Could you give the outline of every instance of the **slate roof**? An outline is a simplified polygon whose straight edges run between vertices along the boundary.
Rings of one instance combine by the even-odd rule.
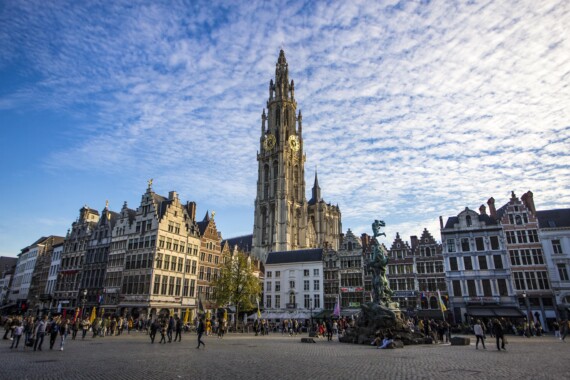
[[[539,228],[553,228],[570,227],[570,208],[566,209],[557,209],[549,210],[537,211],[537,215],[539,222]]]
[[[312,262],[318,262],[322,261],[323,254],[323,250],[321,247],[316,249],[310,249],[290,251],[276,252],[269,252],[267,258],[266,265],[273,264],[285,264],[289,263]]]
[[[253,241],[253,234],[249,234],[249,235],[240,236],[227,239],[223,240],[222,243],[222,247],[226,241],[229,245],[230,250],[234,248],[233,247],[237,245],[239,250],[245,253],[247,253],[251,252]]]

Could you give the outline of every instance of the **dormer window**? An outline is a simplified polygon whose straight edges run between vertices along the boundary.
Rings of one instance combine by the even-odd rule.
[[[466,218],[466,222],[467,226],[472,226],[472,219],[470,215],[467,215]]]

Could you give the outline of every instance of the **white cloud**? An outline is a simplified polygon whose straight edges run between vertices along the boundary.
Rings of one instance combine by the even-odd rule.
[[[569,187],[568,147],[570,131],[568,72],[570,65],[570,41],[562,37],[570,22],[570,6],[566,1],[530,2],[490,2],[482,4],[383,3],[332,1],[328,4],[296,2],[278,5],[255,1],[236,7],[220,3],[125,5],[120,3],[104,9],[73,2],[67,8],[60,3],[24,2],[6,4],[1,15],[0,44],[5,47],[0,63],[0,71],[19,61],[29,74],[18,88],[0,93],[0,110],[33,108],[55,110],[82,120],[76,130],[61,132],[76,135],[66,150],[49,153],[44,165],[52,171],[96,171],[140,186],[140,171],[204,204],[252,206],[255,192],[261,111],[265,105],[279,47],[285,45],[290,78],[295,80],[298,106],[303,112],[307,183],[309,191],[316,165],[325,199],[341,206],[344,226],[358,233],[375,218],[386,219],[390,233],[399,229],[403,237],[428,227],[437,239],[438,215],[453,216],[467,206],[475,209],[492,195],[501,203],[510,189],[533,190],[539,207],[567,206]]]

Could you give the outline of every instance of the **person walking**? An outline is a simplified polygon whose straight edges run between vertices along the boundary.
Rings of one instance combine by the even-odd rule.
[[[474,331],[476,338],[476,349],[478,349],[478,346],[480,340],[484,350],[486,350],[485,343],[485,336],[482,325],[480,320],[477,320],[475,325],[474,326]]]
[[[10,349],[14,349],[13,348],[17,349],[19,344],[20,339],[23,333],[24,327],[23,328],[22,324],[17,324],[15,328],[14,329],[14,334],[12,344],[10,348]]]
[[[82,340],[84,340],[89,328],[90,323],[89,322],[88,318],[87,317],[83,319],[81,323],[82,333]]]
[[[178,339],[178,342],[181,342],[181,338],[182,326],[183,324],[182,319],[177,316],[176,315],[175,322],[175,334],[174,341],[175,343]]]
[[[167,333],[168,339],[168,343],[172,343],[173,332],[175,328],[175,321],[173,316],[170,316],[169,320],[168,321]]]
[[[205,330],[204,319],[203,317],[200,317],[197,329],[197,334],[198,346],[195,348],[199,349],[201,343],[205,349],[205,344],[202,340],[202,336]]]
[[[562,338],[560,339],[563,341],[565,341],[565,339],[568,334],[570,325],[570,321],[568,319],[564,319],[566,320],[563,320],[560,327],[561,331]]]
[[[50,341],[49,346],[50,350],[52,350],[55,343],[55,341],[59,332],[59,325],[58,320],[54,318],[49,324],[48,328],[50,336]]]
[[[504,332],[503,327],[498,319],[494,319],[493,326],[493,332],[496,338],[497,351],[502,349],[506,351],[505,344]]]
[[[44,338],[46,331],[48,321],[47,320],[47,315],[44,315],[43,319],[37,322],[37,323],[34,329],[35,342],[34,345],[34,351],[38,350],[41,351]]]
[[[159,322],[158,324],[158,319],[157,319],[151,323],[150,328],[150,333],[149,335],[151,339],[151,344],[153,344],[155,339],[156,335],[157,332],[160,327]]]
[[[59,327],[60,339],[60,351],[63,351],[66,338],[68,334],[69,330],[69,321],[66,319],[61,322],[61,323]]]
[[[166,319],[165,321],[164,318],[161,322],[161,330],[160,328],[161,335],[161,339],[159,343],[159,344],[163,343],[166,344],[167,325]]]

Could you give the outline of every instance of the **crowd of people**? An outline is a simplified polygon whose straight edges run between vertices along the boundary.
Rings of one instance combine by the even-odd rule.
[[[143,332],[149,335],[152,345],[156,337],[160,333],[159,345],[182,341],[182,332],[195,330],[198,336],[198,348],[205,345],[201,337],[216,334],[220,340],[228,332],[229,324],[225,318],[196,318],[192,324],[186,323],[176,315],[161,315],[154,319],[113,316],[100,316],[93,318],[77,316],[73,319],[56,316],[44,315],[40,317],[4,316],[0,322],[5,329],[3,339],[12,341],[10,349],[29,348],[40,352],[44,346],[44,340],[48,340],[50,350],[57,346],[62,352],[68,335],[74,341],[81,331],[81,339],[84,340],[90,331],[91,338],[122,335],[125,331],[128,335],[134,330]],[[529,323],[525,320],[514,322],[508,319],[472,319],[467,324],[451,326],[448,322],[442,320],[409,318],[404,322],[410,332],[421,332],[434,343],[446,343],[450,341],[452,332],[473,333],[476,338],[475,348],[479,350],[479,345],[486,349],[485,341],[488,336],[496,338],[497,350],[506,350],[507,334],[519,335],[527,337],[540,336],[544,333],[540,322]],[[262,336],[277,333],[283,335],[296,336],[305,332],[311,332],[312,336],[326,338],[330,341],[335,337],[342,336],[346,330],[354,326],[355,318],[344,317],[337,319],[328,318],[312,321],[308,320],[286,319],[275,322],[257,318],[251,325],[255,336]],[[391,330],[378,331],[371,344],[379,348],[387,348],[393,341],[394,335]],[[555,337],[564,342],[570,330],[570,321],[566,319],[552,323]]]

